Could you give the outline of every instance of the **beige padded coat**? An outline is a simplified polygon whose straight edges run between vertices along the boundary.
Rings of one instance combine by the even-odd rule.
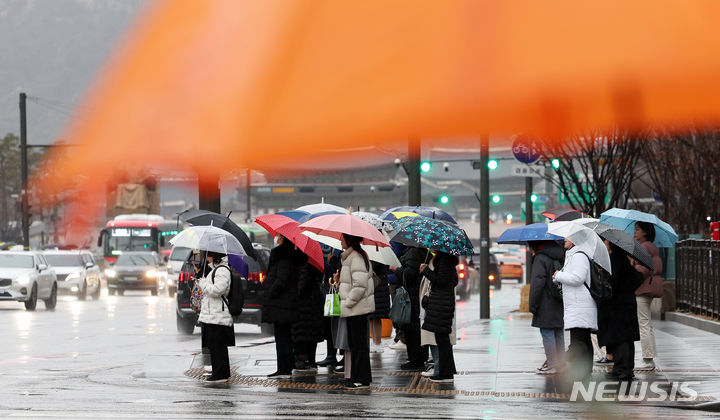
[[[350,247],[341,254],[341,258],[342,264],[340,272],[338,293],[340,297],[341,305],[341,317],[347,317],[368,314],[375,311],[374,288],[374,283],[372,277],[372,265],[368,263],[369,269],[365,264],[364,257]]]

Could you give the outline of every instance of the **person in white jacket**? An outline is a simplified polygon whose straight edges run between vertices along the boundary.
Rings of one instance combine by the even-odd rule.
[[[570,345],[568,349],[567,358],[572,375],[576,378],[583,378],[591,374],[593,362],[593,351],[591,339],[591,331],[597,331],[597,306],[589,290],[591,279],[590,260],[586,254],[582,253],[580,247],[576,246],[571,240],[566,238],[564,245],[566,250],[565,261],[562,270],[554,272],[553,281],[562,285],[564,312],[564,328],[570,331]]]
[[[206,252],[206,260],[209,270],[205,270],[206,275],[198,280],[203,293],[199,318],[201,333],[202,346],[209,348],[212,367],[212,375],[206,380],[214,382],[226,381],[230,376],[229,356],[227,346],[235,346],[234,322],[225,301],[230,289],[231,275],[226,255],[212,252]]]

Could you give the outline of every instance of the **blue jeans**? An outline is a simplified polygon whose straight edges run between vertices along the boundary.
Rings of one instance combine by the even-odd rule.
[[[550,368],[557,368],[562,364],[565,358],[565,350],[564,333],[563,329],[540,328],[544,349],[549,369]]]
[[[429,345],[433,359],[434,371],[434,376],[439,376],[440,368],[439,357],[440,359],[438,347],[435,345]]]

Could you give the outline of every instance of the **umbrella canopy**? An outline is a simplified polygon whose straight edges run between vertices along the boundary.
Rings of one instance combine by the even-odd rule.
[[[632,236],[616,227],[595,221],[585,222],[591,219],[583,219],[578,221],[598,234],[602,238],[616,245],[641,264],[652,270],[654,269],[653,258],[641,244]]]
[[[307,212],[311,214],[330,212],[341,214],[348,214],[349,212],[348,210],[339,206],[326,203],[323,202],[321,203],[312,204],[299,207],[295,210]]]
[[[457,256],[464,255],[470,255],[474,253],[472,244],[466,233],[458,227],[449,223],[436,219],[432,219],[421,216],[413,218],[406,218],[394,223],[395,230],[390,239],[392,241],[401,243],[410,246],[431,249],[440,251]]]
[[[369,223],[379,230],[383,228],[383,224],[378,215],[368,212],[357,211],[350,214],[361,219]]]
[[[298,210],[289,210],[287,211],[283,211],[275,213],[276,214],[285,216],[290,218],[300,223],[301,223],[309,219],[310,213],[306,211]]]
[[[584,225],[575,221],[553,222],[548,225],[548,233],[569,239],[578,249],[584,253],[597,264],[609,273],[612,273],[610,258],[607,248],[602,240],[597,233]]]
[[[297,248],[308,256],[309,262],[321,271],[324,271],[324,261],[322,249],[319,243],[305,235],[299,227],[299,223],[291,218],[277,214],[261,216],[255,218],[255,222],[262,226],[274,236],[280,234],[293,243]]]
[[[258,258],[251,241],[245,232],[234,222],[228,216],[205,210],[189,210],[179,214],[180,219],[188,223],[198,226],[207,226],[211,225],[224,230],[232,234],[240,243],[245,251],[244,254],[256,259]]]
[[[194,249],[215,252],[224,254],[247,255],[243,247],[235,236],[229,232],[214,226],[192,226],[185,229],[172,238],[169,242],[174,246],[179,246]]]
[[[528,225],[507,229],[497,238],[497,243],[527,245],[527,242],[532,241],[551,241],[562,240],[562,237],[554,235],[548,233],[548,223],[535,223]]]
[[[673,247],[677,241],[678,237],[672,226],[661,220],[655,215],[635,210],[630,210],[613,208],[601,213],[600,222],[617,227],[634,237],[635,225],[637,221],[652,223],[655,228],[655,240],[652,242],[658,247]]]
[[[379,247],[372,245],[361,244],[362,249],[368,254],[368,258],[371,260],[385,265],[398,267],[402,265],[394,252],[393,252],[391,247]],[[340,239],[329,236],[320,235],[310,231],[303,231],[303,234],[312,240],[314,240],[335,249],[343,250]]]
[[[380,219],[387,222],[399,219],[403,217],[412,217],[412,214],[420,215],[428,218],[442,220],[458,226],[457,221],[445,211],[436,207],[424,206],[401,206],[389,209],[380,215]]]
[[[363,220],[348,214],[342,214],[340,215],[332,214],[318,217],[310,220],[300,225],[300,229],[320,235],[340,240],[343,234],[353,235],[362,238],[362,244],[380,247],[390,247],[389,241],[374,226]]]
[[[571,208],[563,207],[558,207],[546,211],[541,214],[552,220],[557,221],[569,221],[586,217],[588,217],[585,213]]]

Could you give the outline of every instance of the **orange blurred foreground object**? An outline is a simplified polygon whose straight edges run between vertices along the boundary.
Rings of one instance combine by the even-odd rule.
[[[524,133],[557,139],[582,129],[618,126],[633,129],[652,124],[682,125],[692,120],[716,121],[720,107],[720,1],[658,2],[649,0],[592,2],[571,0],[519,1],[319,0],[307,1],[159,0],[151,5],[101,75],[63,138],[80,146],[66,160],[50,169],[55,176],[39,188],[46,194],[65,190],[78,181],[98,189],[116,165],[148,167],[167,165],[216,176],[238,167],[258,168],[313,158],[319,149],[381,145],[408,138],[473,136],[489,133]]]

